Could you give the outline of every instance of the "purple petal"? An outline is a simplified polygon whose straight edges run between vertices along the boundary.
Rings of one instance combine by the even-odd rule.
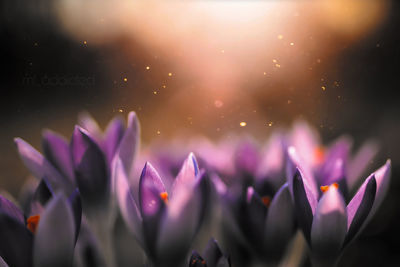
[[[132,192],[128,183],[128,180],[120,159],[117,159],[116,164],[115,172],[116,186],[116,193],[119,206],[121,213],[128,228],[135,236],[139,242],[143,247],[142,224],[142,219],[139,210],[133,197]]]
[[[140,125],[137,117],[135,112],[130,112],[128,115],[128,123],[127,128],[118,147],[117,154],[121,160],[127,174],[130,175],[131,171],[140,143]]]
[[[207,267],[216,267],[221,257],[223,257],[223,254],[217,242],[214,238],[211,238],[208,242],[203,254],[205,261],[206,259]]]
[[[75,241],[76,243],[79,233],[81,224],[82,214],[82,207],[80,195],[78,188],[68,197],[68,202],[73,212],[75,225]]]
[[[293,181],[293,191],[295,211],[298,222],[308,242],[310,242],[311,234],[311,229],[313,218],[316,208],[318,204],[317,199],[311,192],[308,187],[304,182],[303,176],[299,170],[295,174]]]
[[[238,147],[235,153],[235,163],[237,171],[242,172],[248,174],[254,174],[257,170],[260,158],[259,151],[258,152],[257,147],[254,143],[249,140],[249,141],[242,142]]]
[[[383,166],[373,173],[375,177],[377,186],[376,194],[374,203],[370,213],[367,220],[370,220],[380,206],[385,197],[388,190],[390,181],[391,173],[391,160],[387,160],[387,162]]]
[[[161,193],[166,192],[165,187],[158,173],[148,161],[143,168],[139,183],[139,202],[141,213],[143,217],[148,216],[152,216],[158,212],[162,203],[160,196]]]
[[[29,215],[35,215],[40,214],[43,210],[43,208],[53,195],[49,188],[44,180],[41,180],[34,193],[30,202],[30,208]]]
[[[34,248],[33,253],[34,265],[39,267],[52,266],[72,266],[73,256],[75,241],[75,225],[73,212],[65,197],[61,194],[57,194],[48,204],[41,216],[34,242]]]
[[[312,255],[317,259],[324,259],[325,262],[330,261],[335,262],[340,252],[340,250],[344,241],[347,230],[347,220],[346,205],[343,198],[338,189],[333,186],[330,186],[327,192],[325,192],[320,201],[314,216],[311,232],[311,243]]]
[[[107,160],[108,163],[111,164],[113,158],[124,135],[125,128],[124,123],[119,117],[117,117],[110,122],[105,132],[104,137],[104,141],[103,145]]]
[[[91,203],[88,205],[96,205],[96,206],[104,204],[108,199],[110,188],[110,184],[106,162],[104,155],[99,147],[87,131],[77,126],[75,128],[71,142],[71,150],[72,158],[75,170],[76,179],[83,202]]]
[[[65,139],[61,136],[51,131],[47,130],[43,133],[42,145],[44,154],[46,158],[63,176],[68,178],[73,184],[74,178],[74,173],[72,161],[71,156],[69,149],[69,145]]]
[[[190,153],[186,160],[185,160],[177,177],[172,187],[171,197],[172,199],[175,195],[184,190],[184,188],[192,186],[199,171],[197,162],[195,157],[193,153]]]
[[[185,256],[198,229],[202,221],[205,207],[204,204],[205,193],[207,189],[207,176],[201,171],[198,177],[192,187],[179,192],[170,200],[167,211],[162,219],[158,240],[157,250],[161,258],[176,259]],[[170,245],[174,243],[174,247]]]
[[[287,159],[286,174],[288,178],[289,189],[292,190],[292,186],[293,180],[297,171],[300,170],[302,175],[303,182],[307,186],[308,190],[314,199],[318,199],[319,193],[316,181],[312,172],[309,165],[305,162],[303,160],[297,152],[296,148],[290,146],[287,151]],[[314,213],[314,207],[313,210]]]
[[[18,221],[22,224],[24,224],[25,220],[24,221],[24,216],[21,210],[9,200],[4,197],[0,195],[0,213],[4,213]]]
[[[0,267],[9,267],[9,265],[4,261],[2,257],[0,257]]]
[[[369,141],[362,146],[350,162],[348,168],[348,179],[347,177],[348,184],[350,188],[353,188],[354,186],[362,176],[362,175],[369,165],[371,165],[371,162],[377,153],[378,151],[378,146],[375,142]]]
[[[4,213],[0,213],[0,236],[1,240],[0,245],[0,257],[11,266],[20,267],[32,266],[32,258],[33,236],[31,232],[25,227],[24,223],[20,223],[20,221],[16,220],[14,216],[10,217],[9,215]]]
[[[271,255],[282,255],[282,254],[294,233],[295,227],[294,204],[287,184],[284,184],[275,195],[269,207],[267,216],[265,224],[264,240],[266,241],[266,246]]]
[[[371,209],[375,199],[376,189],[376,181],[374,175],[371,175],[361,186],[360,188],[348,205],[347,208],[348,220],[347,225],[348,231],[345,242],[345,245],[349,243],[357,234],[364,223]]]
[[[43,157],[39,152],[26,142],[19,138],[15,138],[14,140],[17,146],[18,151],[22,160],[26,166],[36,178],[40,179],[44,179],[52,191],[56,192],[61,190],[68,194],[72,192],[73,188],[72,184],[61,175],[51,164],[48,160]]]
[[[87,112],[83,112],[79,114],[78,119],[78,124],[84,129],[91,134],[98,144],[101,144],[102,138],[102,132],[98,124],[94,118]]]

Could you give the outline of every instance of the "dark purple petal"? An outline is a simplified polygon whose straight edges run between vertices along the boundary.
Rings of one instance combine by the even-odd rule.
[[[380,168],[376,171],[375,170],[374,174],[376,181],[377,187],[375,199],[373,206],[367,220],[370,220],[380,206],[384,199],[388,190],[390,181],[391,173],[391,160],[387,160],[387,162]]]
[[[65,197],[61,194],[57,194],[48,204],[41,216],[34,241],[33,258],[35,266],[40,267],[53,266],[68,267],[72,266],[75,241],[75,225],[73,212]]]
[[[304,234],[307,241],[310,242],[311,234],[311,227],[313,219],[313,215],[315,212],[318,203],[317,200],[304,183],[304,180],[300,171],[299,170],[294,174],[293,185],[293,191],[295,211],[296,217],[299,224]]]
[[[371,175],[362,185],[358,191],[350,202],[347,207],[348,220],[347,224],[348,232],[346,236],[345,245],[347,245],[357,234],[361,228],[365,221],[373,205],[375,199],[376,189],[376,181],[374,175]]]
[[[9,266],[17,267],[21,267],[32,266],[32,258],[33,236],[31,232],[26,228],[24,224],[14,218],[4,213],[0,213],[0,255]]]
[[[265,225],[264,239],[266,243],[266,246],[271,256],[277,256],[282,254],[294,233],[295,227],[295,223],[294,206],[292,198],[287,184],[284,184],[275,195],[269,207]]]
[[[117,117],[110,122],[105,132],[104,136],[104,140],[103,147],[106,155],[107,161],[110,165],[111,163],[120,143],[124,135],[125,128],[124,123],[121,119],[122,118]]]
[[[160,194],[166,192],[165,187],[158,173],[148,161],[143,168],[139,183],[139,203],[142,217],[152,216],[158,212],[162,203],[160,196]]]
[[[21,210],[14,204],[11,201],[0,195],[0,213],[4,213],[18,221],[22,224],[24,224],[24,216]]]
[[[195,251],[193,251],[190,259],[189,266],[190,267],[210,267],[202,257]]]
[[[71,156],[69,149],[69,145],[65,139],[61,136],[51,131],[47,130],[43,134],[42,145],[44,154],[46,158],[63,176],[68,178],[74,184],[74,171]]]
[[[110,182],[105,157],[102,151],[87,131],[77,126],[74,131],[71,143],[71,153],[75,170],[76,181],[84,204],[85,206],[85,202],[90,206],[96,206],[103,205],[108,199],[110,191]]]
[[[48,160],[43,157],[39,152],[26,142],[19,138],[15,138],[14,140],[17,146],[18,151],[22,160],[26,166],[36,178],[40,179],[44,179],[52,191],[56,192],[61,190],[68,194],[72,192],[73,188],[72,184],[57,171],[51,164]]]
[[[128,121],[127,128],[118,147],[117,153],[119,158],[120,158],[127,174],[130,175],[133,164],[140,144],[140,125],[137,117],[135,112],[130,112],[128,115]]]
[[[30,209],[28,214],[31,216],[31,215],[35,215],[40,214],[43,210],[43,208],[53,195],[46,183],[45,180],[42,179],[35,191],[30,202]]]
[[[216,267],[220,258],[224,256],[217,242],[214,238],[211,238],[208,242],[208,243],[203,253],[203,256],[206,261],[207,265],[207,267]]]
[[[75,241],[76,243],[79,233],[81,224],[82,214],[82,207],[80,195],[78,188],[69,196],[68,201],[70,206],[73,212],[75,225]]]
[[[142,219],[139,210],[135,201],[130,187],[128,183],[128,180],[120,159],[117,159],[114,171],[115,172],[114,176],[116,181],[116,194],[120,210],[123,218],[129,230],[134,234],[136,238],[142,246],[144,245],[143,241],[142,228]]]
[[[327,192],[325,192],[320,201],[316,210],[312,224],[311,235],[311,243],[312,257],[319,259],[323,259],[327,262],[335,262],[339,254],[344,241],[347,230],[347,220],[346,205],[343,198],[338,189],[334,186],[330,186]]]

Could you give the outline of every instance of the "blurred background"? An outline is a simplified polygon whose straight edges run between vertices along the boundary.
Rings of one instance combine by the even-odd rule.
[[[344,255],[341,266],[394,266],[398,264],[398,241],[400,234],[397,221],[400,217],[400,182],[397,176],[400,171],[400,108],[398,96],[400,71],[400,2],[386,0],[277,1],[187,1],[25,0],[0,1],[0,89],[1,132],[0,145],[0,186],[16,196],[28,173],[18,158],[12,139],[18,135],[40,149],[41,129],[50,128],[69,137],[80,112],[88,111],[97,119],[103,128],[114,115],[126,116],[130,110],[136,111],[141,121],[143,145],[156,141],[200,135],[216,140],[230,134],[251,134],[263,141],[274,129],[290,126],[295,119],[303,118],[319,129],[326,143],[344,133],[354,136],[356,148],[365,140],[374,139],[380,144],[380,152],[374,164],[374,169],[383,164],[388,157],[392,159],[393,171],[390,191],[380,211],[361,237]]]

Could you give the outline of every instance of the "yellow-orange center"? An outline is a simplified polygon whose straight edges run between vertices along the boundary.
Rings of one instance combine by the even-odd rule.
[[[32,215],[34,216],[30,216],[27,220],[26,227],[34,234],[36,233],[38,225],[39,225],[40,217],[40,215]]]
[[[315,147],[314,154],[314,158],[316,163],[319,164],[323,162],[325,155],[325,151],[324,147],[320,146],[316,148]]]
[[[271,202],[271,197],[267,196],[263,196],[261,199],[263,204],[267,207],[269,207],[269,206]]]
[[[339,187],[338,183],[334,182],[336,183],[334,183],[330,185],[321,186],[320,188],[323,193],[324,193],[329,190],[329,187],[332,186],[333,186],[338,189]]]
[[[166,192],[161,192],[160,195],[161,199],[163,200],[165,204],[168,204],[168,193]]]

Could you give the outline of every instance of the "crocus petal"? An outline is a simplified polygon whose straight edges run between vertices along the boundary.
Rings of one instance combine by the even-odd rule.
[[[391,160],[387,160],[387,162],[380,168],[376,171],[374,172],[375,180],[376,178],[377,187],[375,199],[373,206],[367,220],[370,220],[373,216],[381,204],[388,190],[390,181],[391,173]]]
[[[0,195],[0,213],[4,213],[18,221],[22,224],[24,224],[24,216],[21,210],[14,204],[11,201]]]
[[[46,183],[45,180],[42,179],[35,191],[30,202],[30,206],[29,215],[36,215],[41,213],[43,209],[43,208],[53,195]]]
[[[121,213],[128,228],[131,231],[142,246],[144,245],[143,241],[142,230],[142,219],[131,191],[125,171],[123,167],[120,158],[116,162],[116,166],[114,170],[116,179],[116,193],[119,206]]]
[[[370,164],[373,159],[377,153],[378,151],[378,146],[375,142],[369,141],[362,146],[350,162],[348,166],[348,177],[347,179],[349,187],[352,188],[356,185],[358,181],[361,177],[364,172]]]
[[[130,175],[132,169],[133,163],[136,157],[137,152],[139,148],[140,142],[140,124],[135,112],[130,112],[128,115],[128,121],[127,128],[118,147],[117,153],[119,158],[120,158],[127,174]]]
[[[34,265],[35,267],[58,266],[62,267],[63,266],[67,267],[72,266],[74,246],[75,242],[75,227],[74,216],[69,204],[62,194],[57,194],[49,203],[42,214],[34,241],[34,247],[33,251]]]
[[[339,253],[347,231],[347,219],[346,206],[343,198],[338,189],[332,186],[324,194],[319,202],[312,224],[311,235],[311,247],[313,256],[319,260],[323,259],[324,262],[335,262],[336,259]]]
[[[362,185],[358,191],[350,202],[347,207],[348,220],[347,224],[348,232],[346,236],[345,245],[349,243],[356,235],[365,221],[371,209],[375,199],[376,189],[376,181],[374,175],[371,175]]]
[[[3,213],[0,213],[0,255],[10,266],[21,267],[32,266],[32,256],[33,236],[31,232],[27,229],[23,223],[21,223],[13,217],[11,217],[7,214]]]
[[[82,207],[80,195],[78,188],[68,197],[68,202],[73,211],[75,226],[75,241],[76,243],[79,233],[81,224],[82,214]]]
[[[259,241],[260,243],[263,237],[265,219],[267,214],[267,207],[263,203],[259,195],[255,192],[253,187],[248,187],[247,190],[246,200],[247,204],[244,209],[242,214],[238,215],[244,220],[241,220],[241,226],[242,230],[245,234],[256,247],[258,247]]]
[[[186,253],[203,218],[201,217],[204,213],[204,202],[205,192],[207,192],[207,176],[201,171],[192,187],[180,192],[169,202],[167,211],[162,219],[158,240],[157,250],[161,258],[169,258],[173,260],[183,257]],[[172,247],[171,244],[175,244]]]
[[[193,251],[190,259],[189,266],[190,267],[209,267],[204,259],[195,251]]]
[[[141,213],[143,217],[147,216],[151,216],[158,212],[161,204],[160,194],[166,191],[163,183],[159,175],[152,165],[148,161],[143,168],[139,183],[139,202]]]
[[[318,204],[317,199],[311,192],[308,187],[304,182],[303,176],[299,170],[295,174],[293,181],[293,192],[295,208],[296,217],[300,226],[302,229],[304,234],[307,241],[310,242],[311,227],[313,219],[313,215],[315,211]]]
[[[197,161],[193,153],[190,153],[188,157],[184,162],[178,175],[172,187],[171,198],[172,198],[176,195],[185,190],[185,187],[190,187],[192,186],[197,175],[199,171]]]
[[[293,235],[295,229],[294,206],[292,198],[287,184],[284,184],[275,195],[269,207],[267,216],[265,224],[264,240],[266,241],[266,246],[271,255],[278,255],[282,253],[285,249],[290,240]]]
[[[235,153],[235,165],[237,169],[237,171],[247,174],[253,174],[257,169],[259,163],[260,157],[259,152],[256,147],[251,140],[247,140],[249,141],[242,142],[238,147]]]
[[[206,259],[207,267],[216,267],[218,262],[221,257],[223,257],[223,254],[217,242],[214,238],[211,238],[208,242],[203,254],[205,261]]]
[[[43,157],[39,152],[26,142],[20,138],[15,138],[14,140],[17,146],[18,151],[21,158],[25,165],[37,179],[44,179],[54,192],[61,190],[68,194],[72,192],[73,188],[72,184],[61,175],[51,164],[48,160]]]
[[[287,155],[286,174],[288,179],[289,189],[292,190],[292,186],[293,180],[298,169],[301,172],[304,184],[306,185],[313,198],[318,199],[319,193],[314,175],[309,166],[298,153],[295,147],[289,147],[287,150]]]
[[[87,112],[81,112],[78,117],[78,123],[82,128],[91,133],[91,134],[98,144],[101,144],[102,136],[102,132],[98,124],[94,118]]]
[[[230,259],[226,257],[222,257],[222,259],[221,257],[216,266],[217,267],[230,267],[231,265]]]
[[[9,265],[4,261],[2,257],[0,257],[0,267],[9,267]]]
[[[107,162],[111,164],[113,158],[123,137],[125,129],[124,122],[120,119],[122,118],[117,117],[111,121],[107,127],[107,128],[104,135],[104,140],[103,147],[106,155],[107,161]]]
[[[69,145],[65,139],[61,136],[49,130],[45,130],[43,134],[42,145],[44,154],[47,160],[65,177],[67,177],[73,184],[74,178],[74,171],[71,157],[69,149]]]
[[[76,125],[71,142],[71,153],[75,170],[76,179],[83,202],[87,202],[90,206],[103,205],[108,199],[110,188],[110,182],[108,176],[108,172],[105,158],[103,153],[99,147],[88,132]]]

